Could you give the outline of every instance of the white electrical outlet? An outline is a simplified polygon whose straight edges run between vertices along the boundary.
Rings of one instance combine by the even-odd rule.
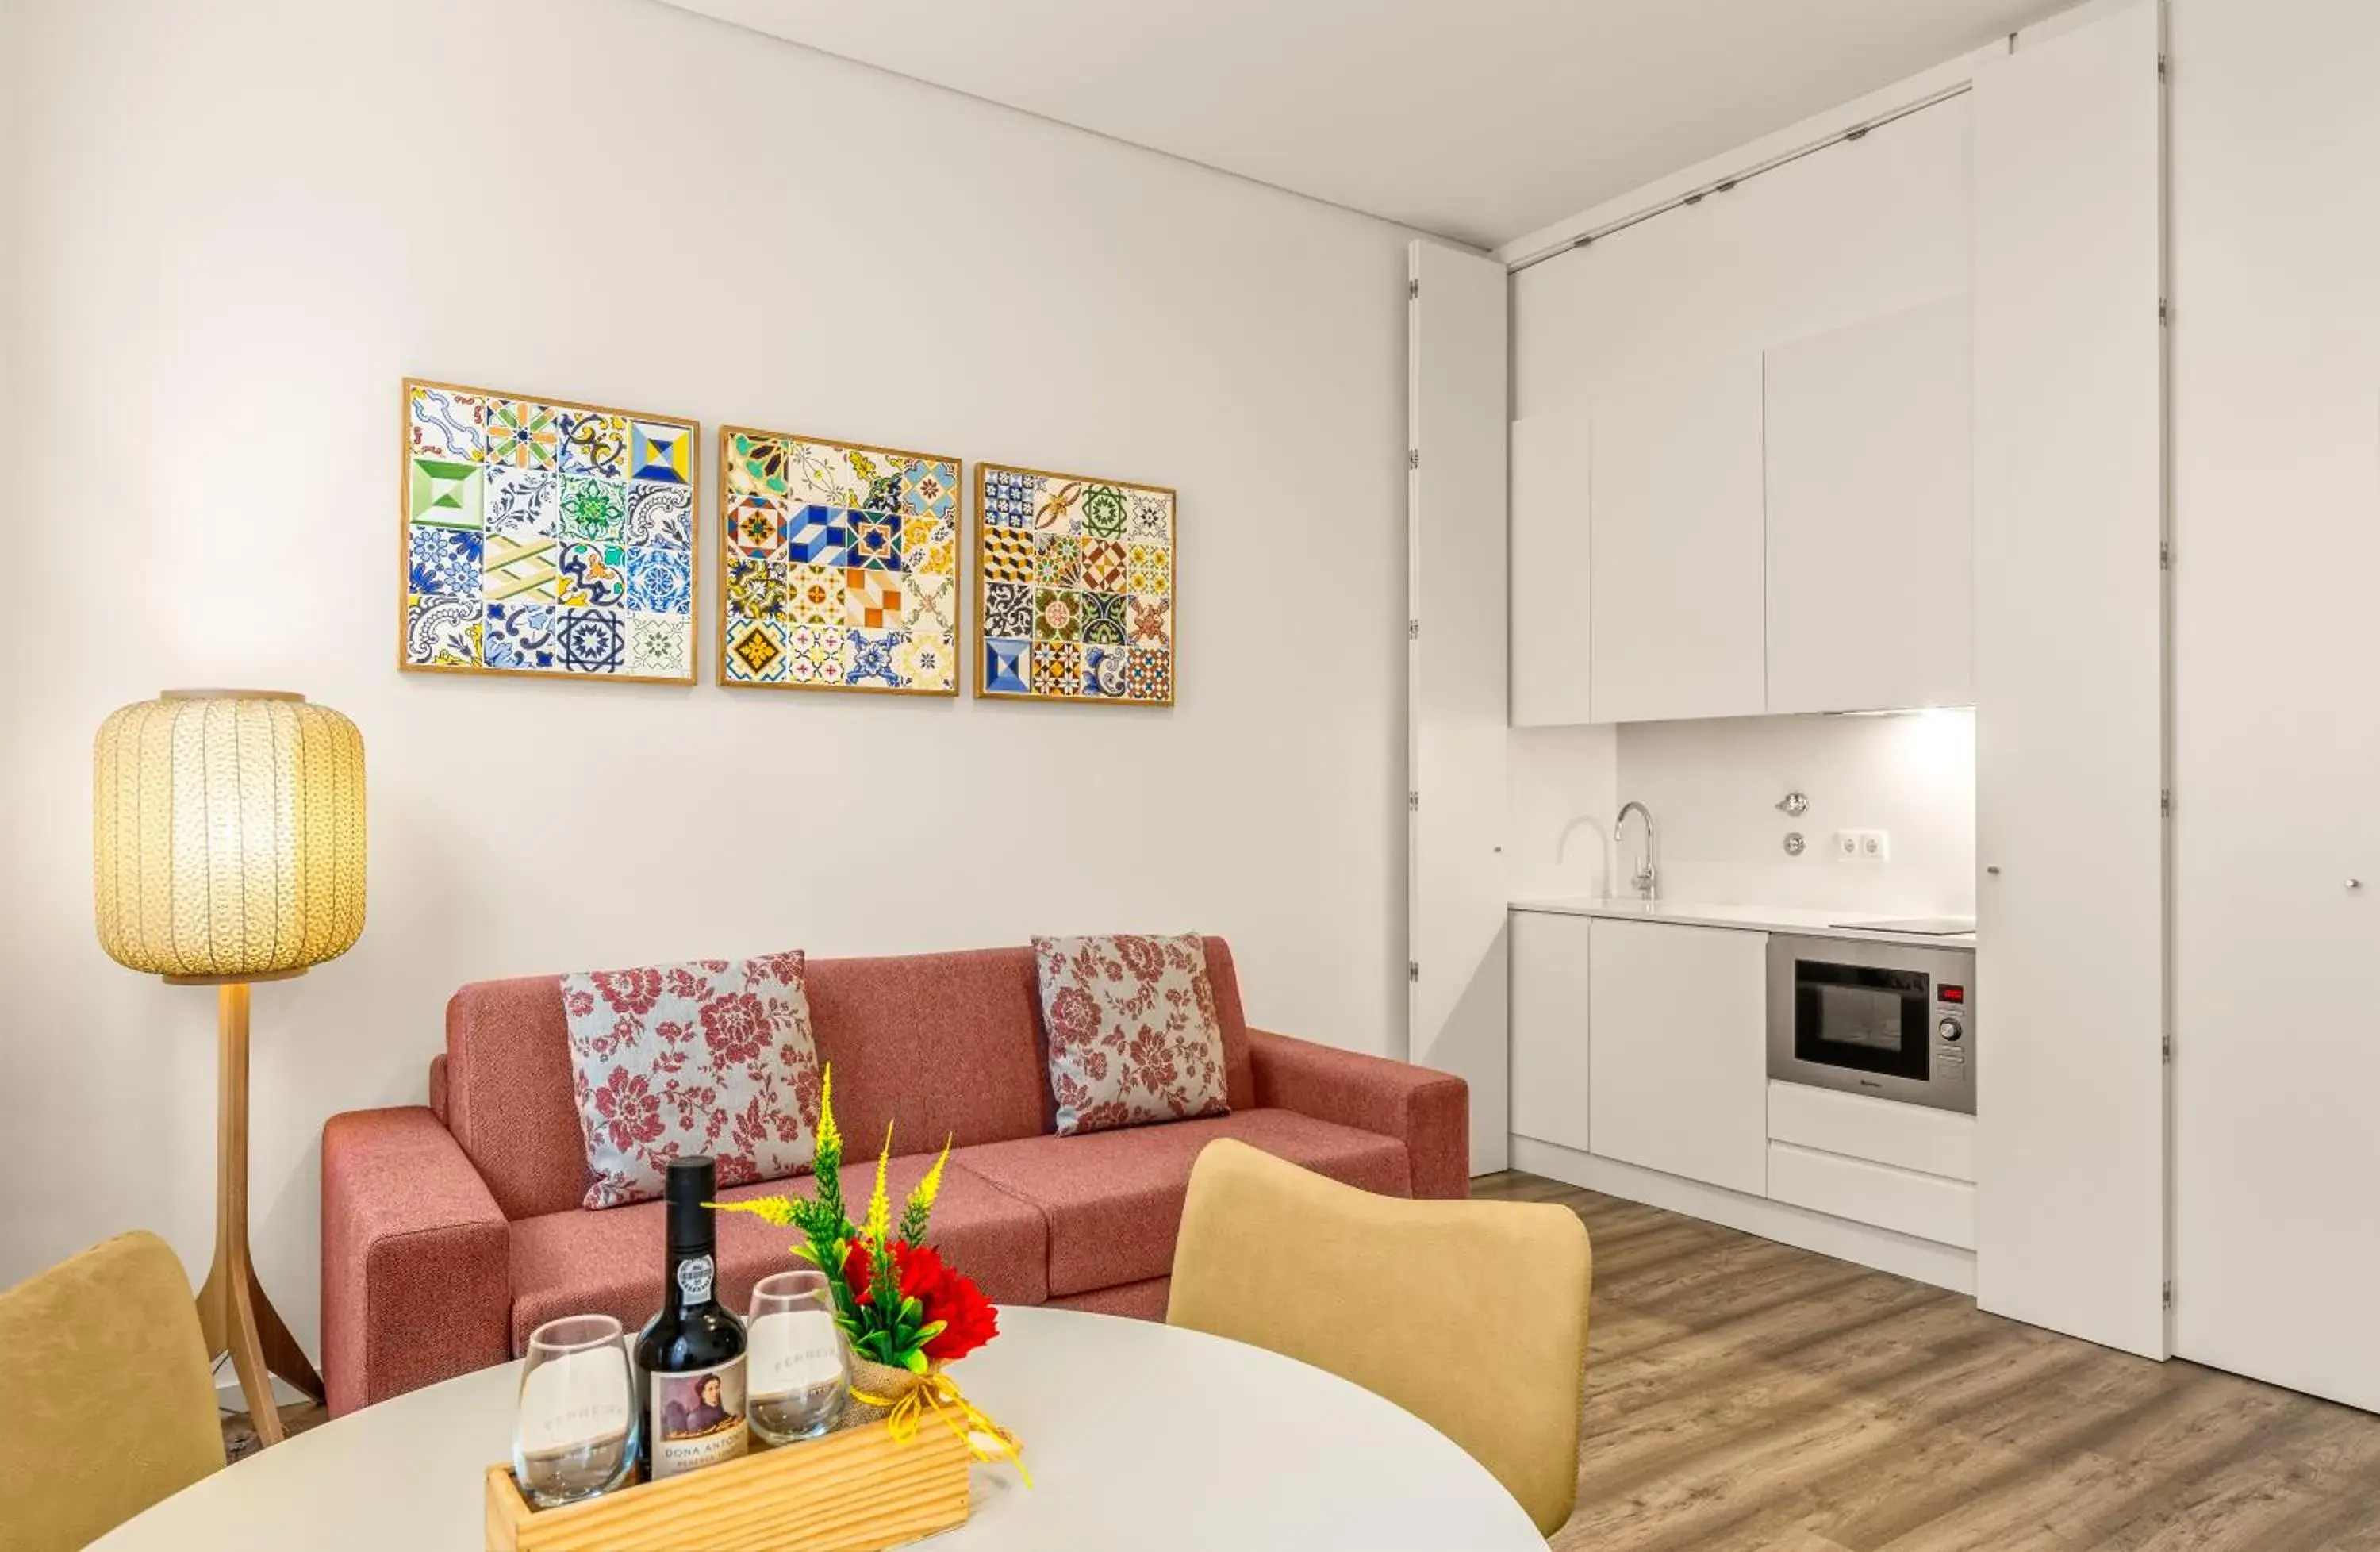
[[[1887,863],[1890,860],[1889,832],[1877,830],[1843,830],[1835,833],[1835,850],[1839,860],[1865,863]]]

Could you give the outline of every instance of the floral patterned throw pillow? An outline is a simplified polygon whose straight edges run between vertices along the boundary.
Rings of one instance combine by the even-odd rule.
[[[821,1075],[804,985],[805,953],[795,951],[735,963],[721,960],[560,976],[575,1075],[575,1091],[592,1180],[582,1205],[599,1209],[662,1197],[667,1162],[678,1155],[710,1154],[721,1187],[787,1177],[813,1162]]]
[[[1057,1105],[1056,1132],[1062,1135],[1227,1112],[1223,1042],[1199,936],[1118,936],[1034,939],[1040,1000],[1050,1039],[1050,1080]]]

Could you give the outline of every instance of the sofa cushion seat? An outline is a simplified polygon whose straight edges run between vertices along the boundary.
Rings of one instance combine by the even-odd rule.
[[[1348,1184],[1388,1194],[1410,1195],[1407,1152],[1401,1139],[1327,1122],[1286,1109],[1250,1109],[1225,1115],[1071,1136],[1043,1136],[979,1146],[953,1152],[953,1163],[1045,1215],[1048,1228],[1048,1289],[1056,1297],[1167,1277],[1193,1163],[1206,1144],[1222,1136],[1235,1139]]]
[[[632,1335],[657,1311],[661,1295],[664,1202],[652,1202],[600,1210],[574,1209],[517,1220],[511,1226],[512,1349],[517,1356],[537,1326],[565,1315],[597,1313],[617,1316]],[[1035,1304],[1047,1301],[1047,1241],[1042,1212],[958,1167],[954,1154],[933,1210],[928,1239],[996,1302]],[[797,1234],[745,1213],[718,1214],[718,1273],[722,1301],[740,1317],[747,1312],[752,1287],[762,1276],[808,1265],[790,1252]],[[888,1175],[895,1209],[933,1162],[932,1154],[893,1158]],[[844,1181],[847,1208],[856,1216],[863,1213],[875,1170],[873,1158],[846,1160]],[[724,1190],[721,1201],[739,1201],[777,1194],[815,1195],[816,1180],[806,1177]]]

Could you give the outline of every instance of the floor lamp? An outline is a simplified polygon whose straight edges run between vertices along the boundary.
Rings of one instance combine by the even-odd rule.
[[[217,988],[219,1058],[215,1242],[212,1267],[197,1299],[201,1327],[212,1355],[231,1354],[260,1442],[270,1446],[284,1436],[271,1379],[276,1374],[319,1401],[323,1383],[263,1293],[250,1262],[248,1218],[249,986],[294,976],[351,948],[364,926],[366,831],[362,739],[347,718],[288,692],[177,689],[112,713],[94,740],[94,910],[102,947],[123,965],[178,984]]]

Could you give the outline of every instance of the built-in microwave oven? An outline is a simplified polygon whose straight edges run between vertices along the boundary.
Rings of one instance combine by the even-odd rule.
[[[1869,940],[1771,936],[1768,945],[1768,1073],[1771,1079],[1826,1087],[1972,1114],[1975,1111],[1974,952],[1970,949]]]

